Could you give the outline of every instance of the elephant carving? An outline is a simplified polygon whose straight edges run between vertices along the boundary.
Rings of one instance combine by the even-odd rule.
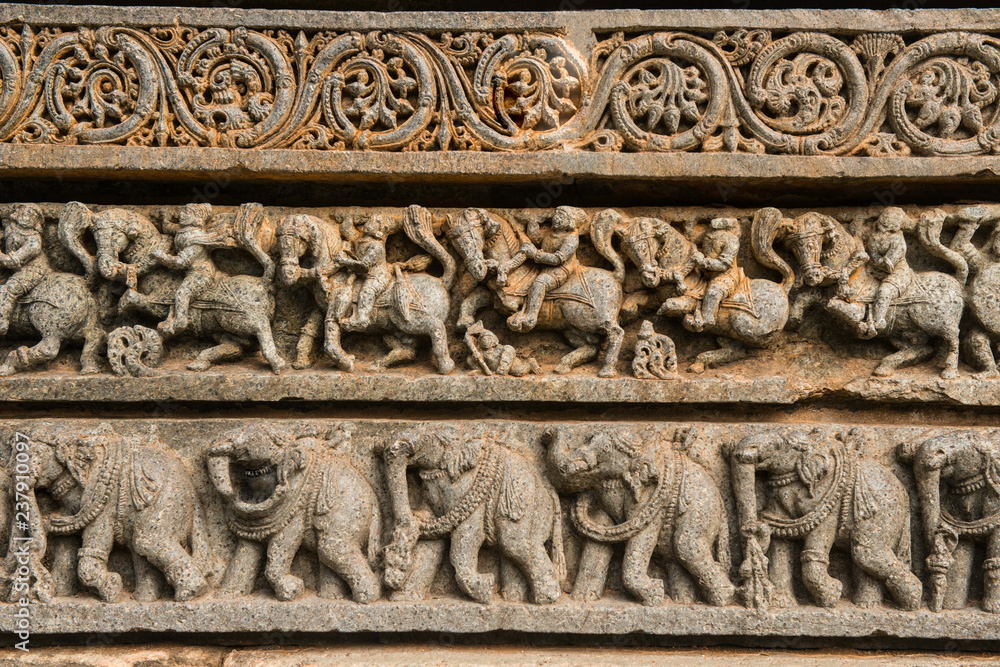
[[[381,523],[377,496],[369,480],[339,451],[350,442],[350,429],[338,428],[323,438],[318,433],[293,431],[261,425],[236,428],[221,435],[207,453],[208,475],[227,507],[229,528],[239,540],[220,587],[220,594],[231,598],[251,593],[261,561],[266,558],[264,573],[278,600],[291,600],[304,593],[304,581],[290,572],[292,561],[301,546],[314,550],[322,566],[319,595],[323,597],[342,597],[342,589],[336,575],[348,585],[355,601],[369,604],[381,596],[381,584],[372,569],[380,543]]]
[[[502,595],[509,600],[523,600],[529,586],[536,604],[554,603],[560,596],[560,583],[564,573],[559,496],[545,478],[525,458],[489,438],[474,438],[447,427],[405,431],[382,451],[395,524],[393,539],[385,554],[385,580],[388,587],[405,590],[413,573],[414,553],[418,540],[439,540],[450,536],[450,558],[459,588],[477,602],[491,603],[496,582],[493,574],[478,572],[479,553],[483,544],[495,545],[501,556]],[[410,504],[407,469],[417,470],[424,499],[429,507],[431,516],[413,512]],[[551,543],[551,559],[545,543]]]
[[[623,574],[625,588],[645,605],[660,605],[664,599],[664,582],[647,575],[651,559],[655,554],[664,560],[671,597],[677,601],[694,602],[699,589],[707,603],[719,606],[733,603],[735,588],[729,578],[729,538],[723,502],[717,486],[704,469],[681,451],[697,437],[693,431],[680,432],[674,442],[654,440],[644,443],[616,431],[600,432],[576,446],[569,445],[563,432],[553,429],[545,433],[549,460],[563,486],[580,491],[571,515],[576,531],[586,539],[572,595],[577,599],[594,600],[602,597],[613,543],[625,543]]]
[[[995,613],[1000,612],[1000,449],[992,440],[997,433],[986,434],[972,430],[951,432],[919,442],[902,443],[897,452],[899,460],[912,463],[918,494],[925,539],[930,553],[925,562],[930,576],[930,608],[935,611],[965,607],[968,601],[975,543],[985,543],[983,609]]]
[[[78,553],[77,573],[81,582],[95,589],[105,602],[116,602],[123,594],[122,576],[108,570],[108,558],[115,543],[127,547],[133,555],[136,583],[134,598],[140,601],[152,601],[160,596],[160,571],[173,589],[176,601],[187,601],[207,592],[215,569],[202,510],[191,476],[180,459],[149,438],[127,438],[117,434],[108,423],[86,430],[61,429],[49,424],[38,425],[28,436],[33,462],[34,489],[46,489],[64,513],[53,513],[45,517],[46,535],[82,535],[82,546]]]
[[[818,428],[811,432],[774,430],[747,437],[728,448],[744,558],[740,571],[744,584],[741,594],[748,606],[761,608],[794,605],[791,541],[801,541],[801,567],[803,583],[818,605],[831,608],[841,599],[842,583],[828,574],[830,550],[836,545],[848,549],[854,564],[857,583],[854,603],[868,608],[881,604],[883,583],[900,606],[910,611],[919,607],[923,588],[910,569],[910,521],[908,497],[900,481],[887,468],[861,454],[863,434],[855,428],[833,440]],[[764,498],[757,497],[757,472],[763,473]]]

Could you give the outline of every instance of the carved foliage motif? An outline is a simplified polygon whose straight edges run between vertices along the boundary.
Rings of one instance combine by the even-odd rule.
[[[769,31],[740,29],[708,36],[683,32],[617,33],[596,44],[589,63],[560,33],[424,33],[300,31],[177,27],[34,28],[27,24],[0,28],[0,141],[18,143],[106,144],[355,150],[542,150],[554,148],[647,151],[712,151],[850,155],[977,155],[1000,151],[1000,115],[997,104],[1000,45],[993,35],[945,31],[905,40],[893,34],[860,34],[851,39],[811,31],[773,36]]]

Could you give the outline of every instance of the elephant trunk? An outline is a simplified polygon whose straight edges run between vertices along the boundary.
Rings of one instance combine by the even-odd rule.
[[[229,501],[236,497],[232,482],[230,467],[230,457],[233,451],[233,445],[230,441],[210,448],[207,463],[208,473],[213,485],[224,499]]]

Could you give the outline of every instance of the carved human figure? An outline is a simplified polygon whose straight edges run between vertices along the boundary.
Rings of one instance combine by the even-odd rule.
[[[373,215],[363,225],[361,238],[357,241],[355,250],[357,258],[343,257],[338,261],[343,268],[362,276],[362,285],[358,294],[355,316],[341,323],[345,331],[362,331],[370,326],[371,316],[376,300],[388,287],[392,280],[392,271],[387,260],[386,251],[386,224],[381,215]]]
[[[897,207],[888,207],[881,213],[876,221],[874,230],[865,247],[875,276],[879,282],[869,314],[869,320],[865,323],[862,338],[870,338],[886,330],[886,316],[891,303],[905,293],[914,279],[914,274],[906,259],[907,247],[902,228],[907,216],[903,210]]]
[[[518,356],[515,348],[511,345],[501,344],[497,335],[483,326],[481,320],[466,330],[464,340],[470,353],[467,363],[471,369],[487,375],[522,377],[529,374],[543,375],[544,371],[535,359],[531,357],[524,359]]]
[[[160,597],[160,571],[174,591],[174,599],[185,602],[209,591],[209,577],[214,576],[214,563],[202,510],[191,477],[181,461],[151,437],[127,438],[119,435],[106,422],[92,429],[59,428],[47,423],[34,427],[29,435],[37,488],[48,490],[63,511],[47,516],[48,535],[81,534],[83,544],[78,553],[78,576],[82,583],[94,588],[105,602],[116,602],[124,592],[121,576],[108,570],[108,558],[115,543],[131,550],[136,576],[135,599],[148,602]]]
[[[41,233],[44,218],[41,210],[36,204],[18,204],[3,224],[4,238],[4,252],[0,254],[0,267],[14,271],[0,288],[0,335],[6,334],[8,329],[13,310],[17,300],[24,297],[52,272],[48,259],[43,248]]]
[[[934,611],[963,608],[967,605],[976,543],[985,544],[986,557],[982,564],[984,585],[982,608],[1000,614],[1000,450],[994,440],[997,434],[967,430],[951,432],[922,441],[912,441],[901,444],[898,449],[898,459],[912,463],[917,486],[925,542],[929,551],[926,563],[930,578],[930,608]]]
[[[707,603],[718,606],[732,604],[735,588],[729,579],[729,538],[724,506],[718,488],[706,471],[682,452],[697,437],[693,431],[679,432],[671,442],[652,437],[646,442],[617,431],[603,431],[573,446],[562,431],[550,428],[543,439],[548,443],[548,457],[561,486],[580,492],[570,514],[575,528],[585,541],[572,596],[578,599],[593,600],[602,597],[613,543],[625,543],[623,574],[625,588],[645,605],[661,605],[664,599],[664,583],[647,575],[652,556],[663,558],[671,597],[678,602],[695,602],[699,591]]]
[[[527,226],[528,239],[522,244],[519,254],[543,267],[531,283],[520,311],[508,317],[508,324],[512,330],[522,332],[530,331],[536,326],[540,309],[547,293],[565,284],[580,267],[576,254],[580,241],[579,230],[586,221],[586,214],[582,209],[566,206],[556,208],[550,231],[542,232],[537,221],[533,220]],[[524,260],[515,255],[503,271],[508,272],[518,266],[518,262]]]
[[[167,335],[173,335],[187,328],[189,324],[188,313],[191,301],[201,297],[221,279],[211,256],[211,250],[226,247],[228,242],[224,236],[210,233],[207,228],[212,215],[211,205],[206,203],[185,205],[181,208],[178,223],[180,227],[174,238],[175,255],[159,250],[153,251],[153,257],[167,267],[185,272],[185,277],[176,290],[174,298],[174,309],[165,321],[159,324],[158,329]]]
[[[233,429],[219,436],[206,455],[210,480],[228,509],[228,526],[239,540],[220,586],[220,596],[233,597],[251,594],[262,560],[266,562],[263,572],[279,600],[291,600],[305,592],[302,579],[290,573],[292,561],[302,545],[314,550],[323,568],[319,593],[320,597],[342,597],[340,583],[331,573],[347,584],[356,602],[370,603],[381,597],[381,584],[372,569],[380,544],[381,523],[377,497],[371,483],[349,460],[350,431],[338,428],[326,436],[311,429],[297,431],[256,424]]]
[[[394,522],[393,542],[385,549],[385,581],[389,588],[422,592],[429,582],[413,580],[414,549],[420,540],[450,539],[450,559],[459,589],[479,603],[490,603],[494,595],[495,576],[478,572],[479,554],[484,543],[496,546],[501,556],[502,595],[508,600],[525,600],[529,586],[535,603],[550,604],[560,597],[560,582],[565,573],[562,550],[561,517],[558,495],[542,474],[521,455],[490,439],[473,437],[446,426],[407,430],[383,447],[382,454]],[[418,470],[422,495],[429,512],[412,510],[407,479],[407,469]],[[434,568],[425,568],[419,576],[433,575]],[[552,557],[545,548],[550,542]]]
[[[711,220],[710,229],[705,235],[700,244],[699,249],[692,252],[689,262],[684,269],[695,268],[704,273],[708,282],[704,290],[701,307],[684,318],[686,328],[698,332],[715,325],[719,308],[723,300],[730,297],[736,290],[744,278],[743,272],[736,261],[740,246],[740,223],[736,218],[718,217]],[[683,294],[686,288],[684,280],[687,276],[683,268],[674,275],[673,279]]]
[[[632,365],[633,374],[639,379],[649,379],[653,378],[664,379],[676,376],[677,366],[676,348],[672,339],[666,335],[655,332],[651,321],[645,319],[641,326],[637,338]]]
[[[786,606],[794,604],[791,541],[802,541],[801,570],[803,583],[817,604],[826,608],[839,603],[843,584],[828,573],[830,551],[835,545],[847,548],[854,564],[857,583],[855,602],[863,606],[876,606],[882,602],[882,584],[902,608],[910,610],[919,608],[923,586],[910,569],[910,527],[909,502],[905,489],[889,469],[860,454],[862,433],[855,429],[834,442],[819,428],[811,432],[774,430],[748,436],[727,449],[745,559],[740,571],[745,584],[741,595],[749,607]],[[757,498],[757,472],[764,472],[765,498]]]

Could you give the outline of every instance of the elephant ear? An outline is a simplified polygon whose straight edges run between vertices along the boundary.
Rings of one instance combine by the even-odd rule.
[[[335,496],[334,482],[331,478],[331,470],[333,464],[340,465],[346,465],[346,462],[339,462],[336,457],[328,457],[327,464],[323,469],[319,482],[317,498],[314,509],[314,514],[320,516],[328,514],[337,503]]]
[[[876,487],[871,478],[871,474],[863,467],[859,466],[853,492],[853,517],[856,523],[873,518],[880,511],[880,499]]]
[[[528,506],[528,496],[520,489],[511,466],[510,457],[505,455],[504,459],[503,470],[497,496],[496,509],[497,514],[514,522],[518,522],[527,514]]]
[[[132,452],[131,479],[131,500],[136,510],[141,511],[154,504],[161,487],[156,478],[147,471],[144,458],[141,454],[142,450]]]

